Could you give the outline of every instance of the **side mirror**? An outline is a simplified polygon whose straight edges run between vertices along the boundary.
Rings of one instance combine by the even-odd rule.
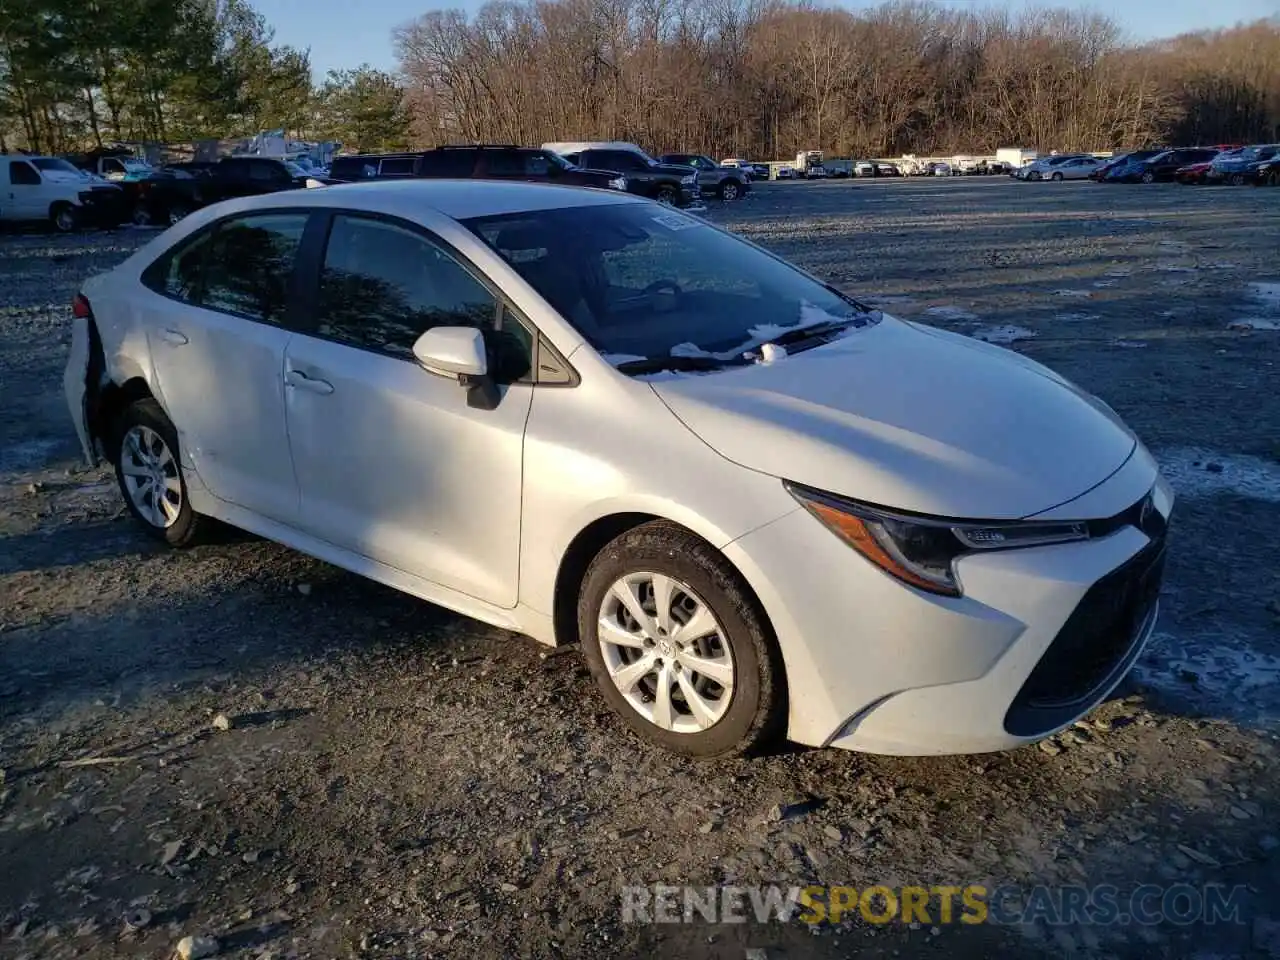
[[[487,374],[487,357],[483,333],[476,327],[442,326],[428,329],[414,343],[413,352],[418,361],[430,372],[445,376],[454,376],[460,379],[482,377]]]

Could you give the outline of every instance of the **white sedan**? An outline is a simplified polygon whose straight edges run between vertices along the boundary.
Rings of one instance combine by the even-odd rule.
[[[1049,181],[1078,180],[1088,179],[1105,162],[1094,157],[1082,156],[1076,156],[1065,160],[1041,171],[1041,178]]]
[[[225,201],[189,215],[108,273],[89,279],[75,299],[73,345],[63,385],[86,457],[112,461],[126,506],[144,530],[178,548],[195,542],[214,517],[461,613],[549,644],[578,644],[603,697],[634,731],[671,751],[702,758],[757,751],[783,735],[804,744],[896,754],[996,751],[1032,742],[1067,726],[1098,704],[1129,670],[1153,631],[1172,496],[1147,450],[1107,405],[1034,362],[995,346],[884,315],[741,238],[687,214],[615,192],[504,182],[397,181],[364,183]]]

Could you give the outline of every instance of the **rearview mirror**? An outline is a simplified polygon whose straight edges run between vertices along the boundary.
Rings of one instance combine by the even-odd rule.
[[[476,327],[442,326],[427,329],[413,345],[413,352],[417,360],[430,372],[445,376],[456,376],[461,380],[465,378],[483,377],[487,372],[487,364],[485,344],[482,332]]]

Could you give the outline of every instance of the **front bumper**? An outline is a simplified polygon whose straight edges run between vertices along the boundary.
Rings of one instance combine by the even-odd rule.
[[[971,555],[960,560],[957,569],[966,594],[959,599],[934,596],[901,585],[853,551],[800,509],[730,544],[725,552],[753,584],[771,620],[783,652],[790,700],[789,737],[800,743],[895,755],[963,754],[1005,750],[1044,738],[1092,710],[1122,678],[1140,654],[1154,627],[1162,545],[1133,526],[1122,526],[1112,534],[1083,542]],[[1167,518],[1173,497],[1146,459],[1137,458],[1088,496],[1089,516],[1119,515],[1132,501],[1108,503],[1107,487],[1115,497],[1130,498],[1138,480],[1144,492],[1157,482],[1160,513]],[[1138,621],[1120,623],[1121,613]],[[1107,586],[1123,581],[1118,593]]]

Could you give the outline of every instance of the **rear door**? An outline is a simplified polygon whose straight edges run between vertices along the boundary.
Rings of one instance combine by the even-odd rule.
[[[312,330],[290,340],[285,360],[289,441],[301,495],[299,525],[312,535],[357,554],[499,606],[513,607],[517,599],[522,455],[525,425],[531,403],[532,334],[510,315],[496,292],[438,238],[408,222],[353,212],[334,213],[325,240],[314,245],[316,263],[308,266]],[[485,331],[502,397],[494,409],[474,408],[457,379],[429,373],[415,359],[411,348],[422,331],[440,325],[477,327]]]
[[[283,374],[285,348],[293,334],[290,329],[295,263],[308,215],[306,211],[288,210],[238,215],[213,224],[156,261],[144,271],[143,282],[153,293],[141,301],[140,312],[154,366],[156,394],[178,430],[185,466],[193,468],[213,496],[279,522],[293,524],[297,515],[298,492],[286,435]]]

